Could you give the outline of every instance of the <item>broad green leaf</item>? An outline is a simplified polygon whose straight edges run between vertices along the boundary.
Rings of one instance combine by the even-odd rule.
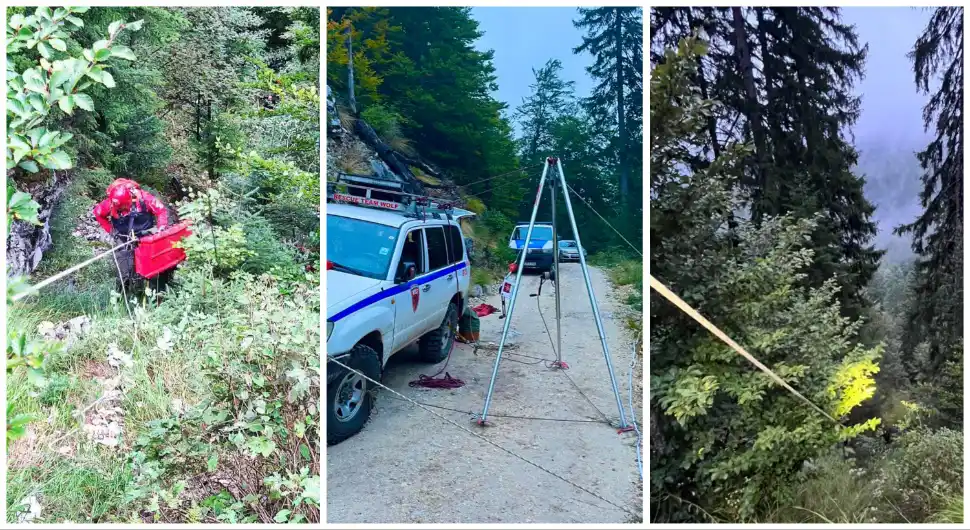
[[[49,20],[52,18],[52,13],[49,7],[46,6],[42,6],[37,8],[35,12],[35,16]]]
[[[129,47],[118,45],[111,48],[111,56],[129,60],[133,61],[137,59],[133,51]]]
[[[114,88],[116,85],[112,75],[107,71],[103,71],[101,74],[101,81],[105,87],[110,88]]]
[[[52,54],[51,50],[46,43],[42,42],[37,42],[37,48],[38,52],[45,58],[50,58]]]
[[[8,98],[7,103],[7,110],[17,115],[24,115],[26,111],[23,105],[17,100]]]
[[[320,476],[313,476],[305,479],[301,482],[304,488],[302,495],[304,498],[309,499],[319,504],[320,500]]]
[[[8,23],[10,27],[15,28],[20,28],[24,24],[25,18],[22,14],[16,14],[11,16]]]
[[[68,154],[63,151],[54,151],[49,157],[52,162],[56,164],[56,166],[48,166],[52,169],[70,169],[72,166],[72,162]]]
[[[274,522],[283,523],[287,521],[292,510],[284,509],[278,512],[274,517]]]
[[[39,113],[46,114],[48,110],[48,107],[43,97],[36,93],[31,93],[27,98],[28,103],[32,106],[35,111]]]
[[[68,65],[63,63],[59,65],[61,69],[55,69],[50,79],[50,87],[59,87],[72,78],[72,73]]]
[[[55,148],[59,147],[64,144],[72,138],[74,137],[72,133],[61,132],[57,134],[56,138],[51,141],[50,147]]]
[[[74,97],[70,95],[66,95],[58,99],[58,104],[61,110],[70,115],[72,115],[75,104]]]
[[[207,460],[207,470],[210,472],[215,472],[218,467],[218,454],[212,454]]]
[[[67,18],[65,19],[69,22],[78,27],[83,27],[84,23],[83,22],[80,18],[72,16],[65,17]]]
[[[52,140],[58,136],[58,131],[46,131],[37,143],[38,147],[48,147],[51,143]]]
[[[40,140],[47,131],[46,129],[40,127],[31,129],[27,132],[27,136],[29,140],[32,147],[35,148],[39,147]]]
[[[114,36],[123,23],[123,22],[119,20],[120,21],[114,21],[109,24],[108,33],[110,36]]]
[[[141,29],[143,25],[144,21],[144,20],[141,19],[136,21],[128,23],[125,28],[131,31],[137,31]]]
[[[94,55],[92,51],[93,50],[87,49],[86,48],[82,50],[82,56],[89,62],[94,62]]]
[[[27,380],[33,385],[38,388],[42,388],[47,386],[47,378],[45,377],[43,372],[35,368],[27,369]]]
[[[13,166],[17,165],[17,162],[20,162],[20,159],[28,155],[30,152],[23,149],[19,149],[11,147],[9,152],[13,153],[13,164],[11,164],[9,157],[7,160],[7,169],[13,169]]]
[[[66,44],[63,40],[59,39],[50,39],[48,42],[49,45],[56,50],[63,52],[67,50]]]
[[[8,147],[18,149],[29,151],[31,150],[31,146],[28,142],[27,139],[19,135],[14,134],[9,136],[7,140]]]
[[[74,95],[74,102],[78,107],[88,111],[94,111],[94,104],[93,100],[88,94],[79,93]]]
[[[101,83],[104,72],[101,68],[93,68],[85,73],[87,76],[97,82]]]
[[[72,13],[77,13],[82,14],[88,11],[90,7],[83,6],[73,7],[73,5],[70,9]]]
[[[109,41],[104,39],[96,41],[93,45],[91,49],[95,52],[102,50],[107,49],[109,45]]]
[[[112,56],[112,51],[106,48],[104,49],[96,50],[94,56],[96,61],[101,62],[106,60]]]
[[[32,68],[25,71],[22,76],[27,89],[34,92],[45,93],[47,92],[47,86],[41,72],[38,68]]]
[[[31,173],[35,173],[39,171],[39,168],[36,162],[32,160],[22,160],[18,165],[22,168],[26,170]]]

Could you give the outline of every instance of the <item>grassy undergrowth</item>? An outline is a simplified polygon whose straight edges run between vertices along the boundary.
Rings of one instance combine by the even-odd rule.
[[[590,255],[588,262],[592,265],[604,268],[613,284],[621,288],[621,293],[624,298],[624,303],[629,306],[637,313],[642,313],[643,305],[643,262],[641,258],[632,256],[627,252],[611,249]],[[637,330],[642,329],[642,319],[638,316],[635,323],[630,326]]]
[[[860,440],[859,457],[850,449],[846,455],[838,449],[813,462],[802,471],[799,482],[792,488],[791,502],[765,517],[766,521],[796,523],[844,524],[893,523],[907,524],[924,522],[961,523],[963,499],[962,474],[963,436],[961,431],[942,429],[938,431],[918,430],[908,433],[892,444],[887,444],[879,437],[868,437]]]
[[[8,520],[16,521],[16,507],[26,498],[35,497],[43,508],[40,521],[115,522],[133,521],[210,522],[304,521],[318,518],[319,495],[318,458],[319,335],[317,290],[288,288],[285,296],[273,277],[241,274],[215,282],[197,270],[183,275],[180,287],[158,306],[136,306],[134,322],[116,299],[107,310],[93,316],[93,329],[71,348],[49,354],[45,367],[47,382],[40,390],[19,369],[8,375],[8,399],[18,411],[35,414],[38,420],[30,424],[26,435],[8,446]],[[104,406],[118,406],[123,417],[123,434],[117,448],[102,446],[88,438],[82,426]],[[50,315],[36,307],[20,309],[10,316],[23,326],[33,326]],[[111,343],[131,355],[131,365],[117,369],[108,364],[106,352]],[[102,380],[120,376],[120,399],[112,403],[99,402],[107,395]]]

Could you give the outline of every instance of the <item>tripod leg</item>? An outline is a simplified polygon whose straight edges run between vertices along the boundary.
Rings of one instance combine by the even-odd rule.
[[[618,409],[621,430],[626,430],[628,427],[614,371],[603,325],[591,282],[589,272],[584,255],[579,233],[571,203],[565,179],[561,160],[558,160],[557,166],[559,178],[564,196],[567,211],[574,237],[579,248],[579,259],[599,336],[603,351]]]
[[[552,220],[553,234],[554,270],[553,278],[555,290],[556,324],[557,337],[556,346],[556,359],[554,366],[561,368],[565,365],[562,360],[561,331],[561,313],[560,290],[559,249],[559,242],[557,230],[557,218],[556,214],[557,192],[557,184],[555,178],[552,178],[550,187]]]
[[[516,271],[516,276],[509,302],[508,312],[506,316],[493,370],[481,416],[478,421],[479,425],[485,425],[488,411],[504,347],[510,327],[511,319],[520,285],[525,262],[528,252],[528,246],[530,242],[545,182],[551,161],[547,160],[542,173],[525,240],[520,254],[518,267]]]

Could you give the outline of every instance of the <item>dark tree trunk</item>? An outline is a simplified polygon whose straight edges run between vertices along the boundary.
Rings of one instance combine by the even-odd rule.
[[[212,105],[211,100],[207,100],[207,110],[208,136],[207,141],[209,145],[208,152],[208,174],[210,180],[214,180],[216,176],[215,174],[216,142],[215,135],[212,130],[213,125],[212,118]]]
[[[713,156],[715,160],[719,157],[721,152],[717,134],[717,125],[716,118],[712,112],[708,115],[707,122],[708,131],[711,141]],[[697,65],[697,76],[702,98],[708,101],[710,92],[709,85],[705,75],[704,69],[703,58],[699,55],[696,59]],[[692,31],[700,27],[693,15],[693,10],[688,8],[687,12],[688,24]]]
[[[615,26],[614,31],[617,72],[616,80],[617,84],[617,112],[620,144],[619,155],[620,173],[619,186],[621,206],[625,206],[628,202],[629,184],[629,172],[627,152],[628,142],[628,132],[626,126],[623,63],[623,51],[622,14],[620,9],[614,7],[615,19]]]
[[[763,213],[765,193],[767,185],[767,165],[765,161],[766,145],[764,132],[760,114],[760,105],[754,81],[752,60],[748,46],[744,19],[741,7],[732,7],[733,22],[735,37],[735,49],[739,62],[747,100],[744,106],[746,118],[754,138],[757,164],[757,184],[754,190],[754,203],[752,209],[752,217],[755,222],[760,222]]]

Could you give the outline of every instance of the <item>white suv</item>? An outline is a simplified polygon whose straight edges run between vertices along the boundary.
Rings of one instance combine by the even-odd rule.
[[[415,217],[392,211],[332,203],[327,205],[327,354],[379,382],[383,368],[392,355],[417,341],[421,358],[430,363],[442,362],[453,349],[459,319],[470,285],[470,265],[459,223],[442,214]],[[370,416],[374,386],[364,378],[333,363],[327,363],[327,445],[341,442],[360,431]]]

